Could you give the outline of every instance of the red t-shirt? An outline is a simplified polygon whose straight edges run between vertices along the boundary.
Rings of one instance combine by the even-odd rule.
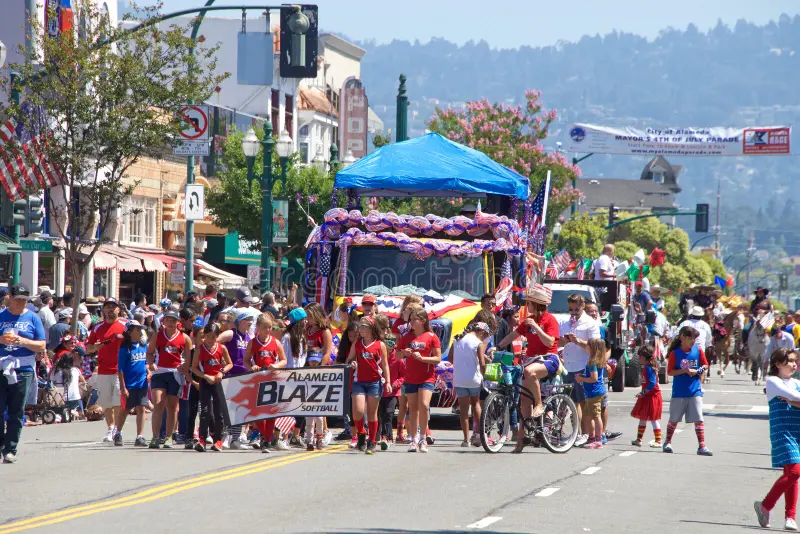
[[[252,356],[254,364],[263,369],[277,362],[278,361],[279,347],[279,343],[277,339],[272,336],[268,336],[266,340],[262,343],[257,336],[252,339]]]
[[[354,379],[356,382],[367,383],[379,381],[382,377],[382,371],[379,363],[382,356],[382,344],[379,340],[375,340],[367,346],[361,338],[357,341],[356,350],[356,359],[357,365]]]
[[[120,319],[110,324],[106,322],[99,323],[92,331],[89,337],[88,343],[93,344],[101,342],[110,341],[110,342],[101,346],[98,350],[98,362],[97,373],[100,375],[112,375],[118,373],[118,356],[119,350],[122,340],[121,336],[125,329],[125,325]]]
[[[155,363],[159,368],[168,369],[177,369],[182,363],[182,356],[185,345],[185,334],[177,330],[171,338],[167,336],[166,331],[163,330],[157,334]]]
[[[404,335],[409,331],[408,326],[406,322],[401,318],[397,318],[393,323],[391,329],[392,333],[396,335],[396,336],[400,336]]]
[[[213,350],[209,350],[203,343],[200,348],[199,361],[199,366],[201,371],[205,374],[212,376],[219,374],[222,370],[224,366],[223,351],[223,347],[219,344],[215,344]]]
[[[528,343],[526,355],[529,357],[550,354],[558,354],[558,343],[560,336],[560,332],[558,322],[552,314],[545,312],[537,322],[545,334],[554,338],[554,343],[550,346],[545,346],[532,328],[530,328],[522,322],[518,327],[516,332],[525,337]]]
[[[425,332],[419,336],[415,336],[412,330],[401,338],[397,345],[396,349],[401,350],[408,348],[414,352],[418,352],[424,357],[430,357],[434,348],[441,348],[440,342],[437,336],[431,332]],[[436,378],[435,365],[424,363],[412,357],[406,358],[406,382],[411,384],[434,383]]]

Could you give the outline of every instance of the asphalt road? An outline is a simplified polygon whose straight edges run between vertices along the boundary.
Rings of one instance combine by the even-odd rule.
[[[477,448],[462,449],[452,416],[441,414],[433,419],[437,441],[428,454],[408,454],[403,446],[369,456],[337,446],[315,453],[296,451],[266,455],[251,450],[201,454],[181,449],[155,451],[132,448],[132,420],[128,421],[125,447],[103,445],[104,424],[82,422],[24,429],[18,464],[0,466],[0,534],[30,530],[57,532],[238,532],[430,533],[473,532],[534,533],[638,533],[654,530],[670,533],[732,533],[757,528],[751,502],[762,498],[778,474],[770,466],[766,402],[761,388],[734,374],[706,386],[706,439],[715,457],[696,457],[697,442],[691,425],[681,425],[673,441],[676,454],[629,446],[637,425],[629,415],[635,390],[611,395],[611,428],[625,431],[623,437],[601,450],[574,449],[563,456],[528,447],[523,455],[510,455],[510,447],[492,456]],[[782,501],[773,513],[773,525],[782,526]],[[645,440],[653,439],[649,427]]]

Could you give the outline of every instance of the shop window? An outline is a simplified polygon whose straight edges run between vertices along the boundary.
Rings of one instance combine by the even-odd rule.
[[[157,225],[156,221],[157,199],[137,196],[125,197],[122,207],[122,223],[120,241],[122,245],[143,246],[156,246]]]

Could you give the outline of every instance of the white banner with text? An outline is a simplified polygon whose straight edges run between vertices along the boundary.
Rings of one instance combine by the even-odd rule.
[[[742,128],[716,127],[699,128],[689,127],[668,128],[654,127],[641,128],[625,127],[615,127],[578,123],[569,125],[569,137],[566,148],[569,152],[633,155],[718,156],[730,156],[789,155],[791,151],[791,126],[746,127]]]

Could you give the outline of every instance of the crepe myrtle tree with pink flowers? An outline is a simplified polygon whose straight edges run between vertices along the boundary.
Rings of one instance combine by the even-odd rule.
[[[525,94],[525,104],[510,106],[503,103],[491,103],[486,99],[467,102],[462,109],[438,109],[427,125],[430,131],[436,132],[454,141],[483,152],[497,162],[529,178],[531,195],[536,195],[546,178],[547,170],[551,171],[552,186],[547,221],[548,227],[552,227],[559,215],[572,204],[583,197],[580,191],[571,186],[571,181],[581,175],[579,168],[570,164],[564,155],[556,152],[546,152],[542,142],[548,135],[550,125],[557,118],[556,110],[542,111],[540,91],[528,90]]]

